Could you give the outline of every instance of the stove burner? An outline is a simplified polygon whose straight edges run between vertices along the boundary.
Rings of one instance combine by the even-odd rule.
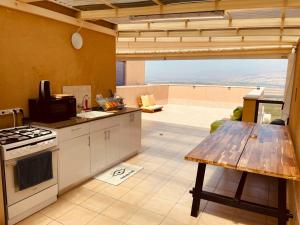
[[[32,127],[18,127],[16,128],[6,129],[0,130],[0,144],[2,145],[9,144],[21,141],[35,138],[47,135],[52,133],[51,131],[40,128]]]
[[[14,137],[12,137],[7,139],[6,138],[6,142],[5,140],[6,144],[8,144],[13,143],[19,141],[19,139]]]

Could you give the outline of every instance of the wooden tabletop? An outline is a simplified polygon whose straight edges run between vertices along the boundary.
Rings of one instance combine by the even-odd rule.
[[[192,151],[184,158],[191,161],[200,162],[210,164],[222,166],[228,168],[236,168],[238,162],[254,126],[254,123],[240,123],[228,121],[215,132],[214,134],[207,137]]]
[[[287,127],[275,125],[266,125],[250,123],[227,121],[213,134],[207,137],[193,150],[185,156],[186,160],[210,164],[243,171],[294,180],[300,180],[300,173],[295,154],[294,148]]]

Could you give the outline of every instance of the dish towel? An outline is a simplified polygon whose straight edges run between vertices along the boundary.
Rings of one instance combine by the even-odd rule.
[[[17,161],[16,170],[17,179],[19,188],[19,190],[23,190],[27,188],[31,187],[53,178],[52,161],[52,153],[51,151],[47,151],[33,156],[22,159]]]

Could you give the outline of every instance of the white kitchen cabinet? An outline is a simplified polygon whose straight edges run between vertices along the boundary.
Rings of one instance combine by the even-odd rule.
[[[141,147],[141,113],[138,111],[92,121],[85,123],[64,128],[58,129],[57,128],[59,148],[59,191],[61,193],[73,186],[117,164],[123,160],[137,153]]]
[[[108,129],[107,129],[106,148],[106,161],[107,165],[111,165],[120,160],[119,148],[120,148],[119,142],[120,132],[120,126],[115,126]]]
[[[106,167],[106,155],[105,151],[106,145],[106,138],[107,134],[105,133],[108,131],[104,130],[99,130],[101,131],[97,131],[90,134],[90,140],[91,160],[91,172],[92,174],[96,174],[99,170],[100,171]]]
[[[90,176],[90,157],[89,138],[89,134],[85,134],[85,135],[73,138],[59,143],[59,172],[58,170],[59,176],[59,190],[62,190],[85,179]]]
[[[106,128],[102,130],[94,132],[90,134],[90,138],[91,160],[91,171],[93,175],[97,174],[97,173],[115,163],[119,161],[119,133],[120,129],[119,125],[117,125],[112,127]]]
[[[134,112],[130,113],[120,116],[121,126],[121,137],[120,154],[120,158],[123,159],[134,154],[138,153],[141,147],[141,113],[139,110],[138,112]]]

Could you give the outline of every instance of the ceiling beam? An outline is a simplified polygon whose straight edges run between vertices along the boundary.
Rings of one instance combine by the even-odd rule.
[[[110,4],[112,3],[107,0],[101,0],[102,3],[114,9],[115,9],[119,8],[115,6],[116,5]]]
[[[175,13],[179,13],[196,12],[203,11],[226,10],[243,10],[248,9],[271,8],[294,7],[300,7],[300,0],[291,0],[287,1],[283,0],[223,0],[221,1],[207,1],[195,2],[180,4],[172,4],[152,6],[141,7],[127,8],[121,8],[117,10],[112,9],[102,10],[87,11],[83,11],[79,14],[79,18],[86,19],[98,19],[107,18],[126,17],[136,15],[166,14]]]
[[[42,0],[17,0],[24,3],[29,3],[41,1]]]
[[[205,50],[190,52],[156,53],[158,52],[148,53],[133,53],[127,52],[129,53],[123,52],[117,53],[117,60],[123,61],[130,60],[152,60],[185,59],[209,59],[214,58],[212,59],[220,58],[220,59],[224,58],[228,59],[229,58],[255,58],[253,59],[262,58],[270,58],[274,59],[279,58],[287,58],[288,54],[291,52],[291,48],[280,48],[275,46],[272,48],[266,48],[260,47],[248,49],[243,48],[229,49],[219,49]]]
[[[285,42],[294,42],[294,43],[298,42],[299,37],[297,36],[283,36],[279,35],[277,36],[243,36],[221,37],[214,37],[210,36],[206,37],[150,37],[143,38],[135,37],[129,37],[118,38],[118,43],[127,42],[127,43],[134,42],[146,43],[163,42],[172,42],[176,43],[183,42],[203,43],[208,42],[212,42],[216,43],[221,42],[226,42],[230,44],[234,42],[257,42],[255,41],[267,43],[280,41]]]
[[[91,23],[83,21],[79,21],[79,20],[73,17],[69,16],[59,13],[46,9],[36,6],[21,2],[13,0],[1,0],[0,2],[0,6],[20,11],[50,19],[58,21],[87,29],[113,36],[116,36],[116,31],[108,28]]]
[[[150,43],[144,42],[117,42],[117,51],[126,51],[130,52],[139,51],[163,51],[168,50],[166,51],[187,50],[194,50],[202,48],[208,48],[206,49],[215,48],[225,48],[242,47],[265,46],[296,46],[298,42],[271,41],[273,42],[261,41],[244,41],[228,42],[222,41],[218,42],[214,41],[208,41],[204,42],[154,42]]]
[[[279,35],[286,36],[300,36],[300,28],[287,28],[283,29],[277,28],[264,28],[260,29],[231,29],[209,30],[197,30],[167,31],[142,31],[138,32],[134,31],[118,31],[118,37],[135,37],[144,38],[165,37],[207,37],[211,36],[218,37],[244,36],[281,36]]]
[[[237,29],[246,28],[273,28],[278,27],[276,28],[287,27],[300,27],[300,18],[298,17],[296,18],[284,18],[284,20],[281,18],[270,18],[248,19],[233,19],[229,22],[226,20],[219,20],[197,21],[189,21],[188,23],[184,21],[174,22],[168,22],[146,23],[142,23],[120,24],[118,26],[118,31],[153,31],[164,30],[162,31],[171,30],[199,30],[224,29],[233,28]]]
[[[161,1],[159,0],[151,0],[158,5],[163,5]]]

